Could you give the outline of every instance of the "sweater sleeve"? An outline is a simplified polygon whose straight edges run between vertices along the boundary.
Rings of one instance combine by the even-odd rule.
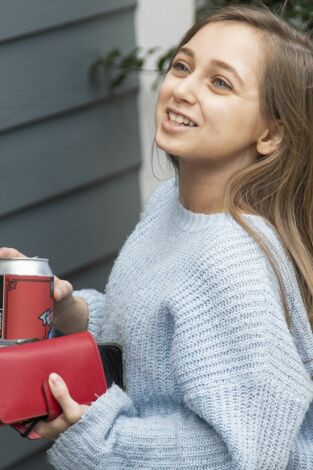
[[[81,298],[87,303],[88,309],[88,325],[87,329],[93,334],[96,340],[100,340],[101,336],[102,329],[105,322],[105,294],[98,291],[94,289],[81,289],[83,290],[74,291],[73,295]]]
[[[49,452],[50,462],[58,469],[138,468],[161,469],[175,468],[179,469],[250,470],[258,469],[269,470],[286,468],[290,452],[313,395],[312,384],[305,371],[284,317],[284,312],[278,293],[278,288],[262,255],[256,249],[252,254],[250,248],[230,246],[226,251],[228,258],[215,256],[213,263],[208,255],[196,267],[172,304],[174,330],[171,354],[173,369],[181,394],[181,405],[171,414],[161,414],[156,412],[154,416],[139,416],[129,396],[115,385],[96,401],[82,419],[59,437]]]
[[[73,292],[73,296],[79,297],[83,299],[87,303],[88,309],[88,321],[87,330],[99,341],[101,338],[101,334],[103,326],[105,322],[105,294],[101,293],[94,289],[81,289]],[[54,327],[52,327],[49,333],[49,338],[53,338],[58,336],[62,336],[65,334],[60,331]]]

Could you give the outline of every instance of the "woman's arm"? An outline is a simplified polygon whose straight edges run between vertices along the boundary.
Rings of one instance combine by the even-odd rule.
[[[56,330],[64,334],[68,334],[88,330],[94,335],[96,339],[100,340],[102,328],[104,322],[105,306],[105,295],[93,289],[85,289],[78,291],[74,291],[69,298],[64,300],[61,304],[55,304],[54,309],[54,321],[53,325]],[[55,331],[49,336],[52,337],[56,335]]]
[[[50,460],[57,469],[103,468],[120,469],[125,465],[129,468],[169,469],[173,468],[190,470],[200,468],[231,470],[282,469],[286,467],[293,444],[313,396],[312,383],[304,368],[286,323],[277,285],[269,274],[268,267],[258,251],[252,252],[249,243],[244,264],[236,261],[236,247],[229,245],[227,263],[215,256],[213,264],[209,256],[198,266],[184,289],[193,296],[192,310],[184,297],[178,298],[173,306],[174,331],[171,356],[179,389],[176,410],[168,414],[164,412],[162,396],[153,416],[140,416],[130,397],[115,385],[96,401],[81,419],[58,438],[49,453]]]

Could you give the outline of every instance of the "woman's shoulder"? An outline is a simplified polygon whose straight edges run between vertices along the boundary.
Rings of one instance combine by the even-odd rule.
[[[140,216],[140,219],[142,219],[146,216],[154,211],[155,209],[160,208],[168,203],[172,196],[174,191],[177,186],[177,177],[171,177],[171,178],[161,181],[158,185],[152,192],[148,198],[147,202],[145,204]]]
[[[243,226],[229,214],[225,213],[218,224],[215,227],[215,244],[214,248],[219,245],[229,249],[230,251],[253,250],[258,250],[260,246],[255,239],[244,226]],[[272,246],[283,248],[283,244],[277,231],[273,225],[264,217],[260,215],[244,213],[241,213],[241,219],[256,236],[256,238],[262,240],[269,248]]]
[[[286,249],[283,244],[274,226],[265,218],[259,215],[243,214],[241,216],[243,220],[256,235],[256,239],[229,214],[225,214],[225,217],[221,217],[218,222],[211,227],[211,230],[204,234],[204,245],[202,248],[203,256],[202,258],[204,265],[210,266],[215,270],[228,273],[255,272],[266,274],[273,278],[273,271],[267,255],[258,240],[262,242],[274,259],[276,264],[281,272],[293,270],[292,265]]]

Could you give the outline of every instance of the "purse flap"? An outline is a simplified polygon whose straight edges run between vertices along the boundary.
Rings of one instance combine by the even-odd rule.
[[[1,379],[0,392],[0,421],[5,424],[10,424],[23,421],[41,416],[51,419],[63,412],[48,387],[44,386],[50,373],[55,372],[61,376],[67,385],[72,398],[80,404],[89,404],[94,401],[107,390],[107,386],[97,345],[91,334],[87,332],[83,332],[21,345],[0,348],[0,375]]]

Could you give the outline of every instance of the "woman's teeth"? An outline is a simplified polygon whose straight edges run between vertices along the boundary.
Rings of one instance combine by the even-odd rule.
[[[166,114],[168,114],[169,120],[179,125],[183,125],[191,127],[196,127],[196,124],[191,121],[187,118],[182,116],[183,115],[176,114],[171,111],[170,111]]]

